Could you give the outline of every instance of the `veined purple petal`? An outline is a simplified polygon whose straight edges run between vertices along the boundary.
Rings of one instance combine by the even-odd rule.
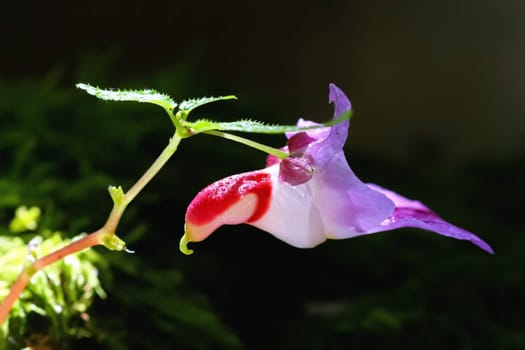
[[[319,167],[326,161],[329,161],[330,155],[335,155],[335,153],[342,150],[348,136],[349,121],[347,120],[329,128],[329,135],[321,142],[313,144],[309,152],[315,156],[316,153],[319,160]],[[336,119],[351,109],[351,103],[345,94],[334,84],[329,84],[329,101],[334,104],[334,119]]]
[[[392,191],[383,188],[374,184],[366,184],[373,190],[384,195],[394,202],[395,208],[394,213],[385,220],[378,226],[372,229],[370,233],[385,231],[399,228],[408,227],[418,228],[434,232],[441,235],[461,240],[467,240],[493,255],[494,253],[493,249],[484,241],[476,235],[470,232],[449,223],[444,220],[422,203],[418,201],[408,199]]]
[[[340,239],[352,237],[369,233],[370,229],[376,227],[394,212],[394,203],[383,194],[371,189],[356,176],[347,163],[344,153],[340,149],[322,169],[315,174],[310,186],[319,186],[314,190],[317,194],[315,201],[325,223],[327,237],[334,239]]]
[[[301,136],[297,148],[304,148],[304,144],[309,145],[303,153],[312,157],[315,168],[315,174],[308,183],[315,195],[314,201],[325,223],[326,235],[330,238],[338,239],[367,234],[370,229],[378,226],[382,221],[393,213],[394,203],[382,194],[372,190],[360,180],[356,176],[350,168],[343,152],[343,147],[348,134],[349,121],[345,121],[332,127],[316,129],[289,135],[289,149],[291,149],[290,142]],[[351,109],[351,103],[343,92],[333,84],[329,84],[329,99],[334,105],[334,119]],[[314,123],[300,119],[298,123],[300,127],[318,125]],[[283,165],[287,165],[282,161],[281,166],[281,175],[283,172]],[[303,182],[296,182],[286,181],[292,185]]]
[[[334,103],[335,110],[334,113],[334,119],[340,116],[344,113],[352,108],[351,103],[345,93],[334,84],[330,82],[329,87],[329,101]]]

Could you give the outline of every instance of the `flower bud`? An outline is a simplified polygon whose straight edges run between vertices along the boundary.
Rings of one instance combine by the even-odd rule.
[[[314,174],[315,168],[313,163],[313,159],[310,155],[306,154],[300,157],[289,157],[282,160],[280,164],[279,179],[280,181],[288,183],[293,186],[299,185],[304,183],[310,180]]]

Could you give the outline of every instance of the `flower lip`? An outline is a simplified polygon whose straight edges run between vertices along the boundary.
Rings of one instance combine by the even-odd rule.
[[[242,176],[232,176],[215,183],[207,187],[190,205],[200,205],[208,210],[195,212],[188,210],[187,219],[195,224],[206,223],[223,212],[242,197],[250,193],[254,193],[259,197],[268,197],[271,191],[271,187],[269,183],[269,176],[264,173],[255,173]],[[264,213],[264,205],[256,210],[249,219],[249,221],[257,220]]]
[[[272,182],[271,175],[265,171],[258,171],[229,176],[204,188],[192,201],[187,209],[185,217],[185,233],[180,243],[181,250],[186,253],[190,253],[186,246],[188,242],[198,242],[204,240],[219,227],[226,224],[250,223],[260,219],[269,209],[272,196]]]

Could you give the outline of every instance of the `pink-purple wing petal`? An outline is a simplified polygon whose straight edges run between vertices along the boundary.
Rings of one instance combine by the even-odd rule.
[[[372,232],[378,232],[396,229],[406,227],[413,227],[437,233],[441,235],[461,240],[469,241],[489,253],[494,254],[493,249],[484,241],[476,235],[468,231],[449,223],[441,218],[435,213],[419,201],[411,200],[391,191],[374,184],[367,184],[370,188],[384,195],[394,202],[395,206],[393,214],[386,219],[377,227]]]

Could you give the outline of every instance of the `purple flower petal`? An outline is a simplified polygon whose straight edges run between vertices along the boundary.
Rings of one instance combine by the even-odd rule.
[[[383,188],[374,184],[367,184],[370,188],[384,195],[394,202],[395,206],[394,213],[376,227],[372,229],[370,233],[385,231],[399,228],[408,227],[418,228],[434,232],[441,235],[461,240],[467,240],[493,255],[494,253],[493,249],[484,241],[476,235],[470,232],[449,223],[442,219],[436,214],[422,203],[418,201],[408,199],[392,191]]]
[[[384,195],[372,190],[358,178],[350,168],[342,151],[339,151],[322,170],[316,173],[317,194],[316,199],[317,206],[326,224],[327,237],[335,239],[342,239],[367,234],[371,228],[375,227],[394,212],[394,203]]]

